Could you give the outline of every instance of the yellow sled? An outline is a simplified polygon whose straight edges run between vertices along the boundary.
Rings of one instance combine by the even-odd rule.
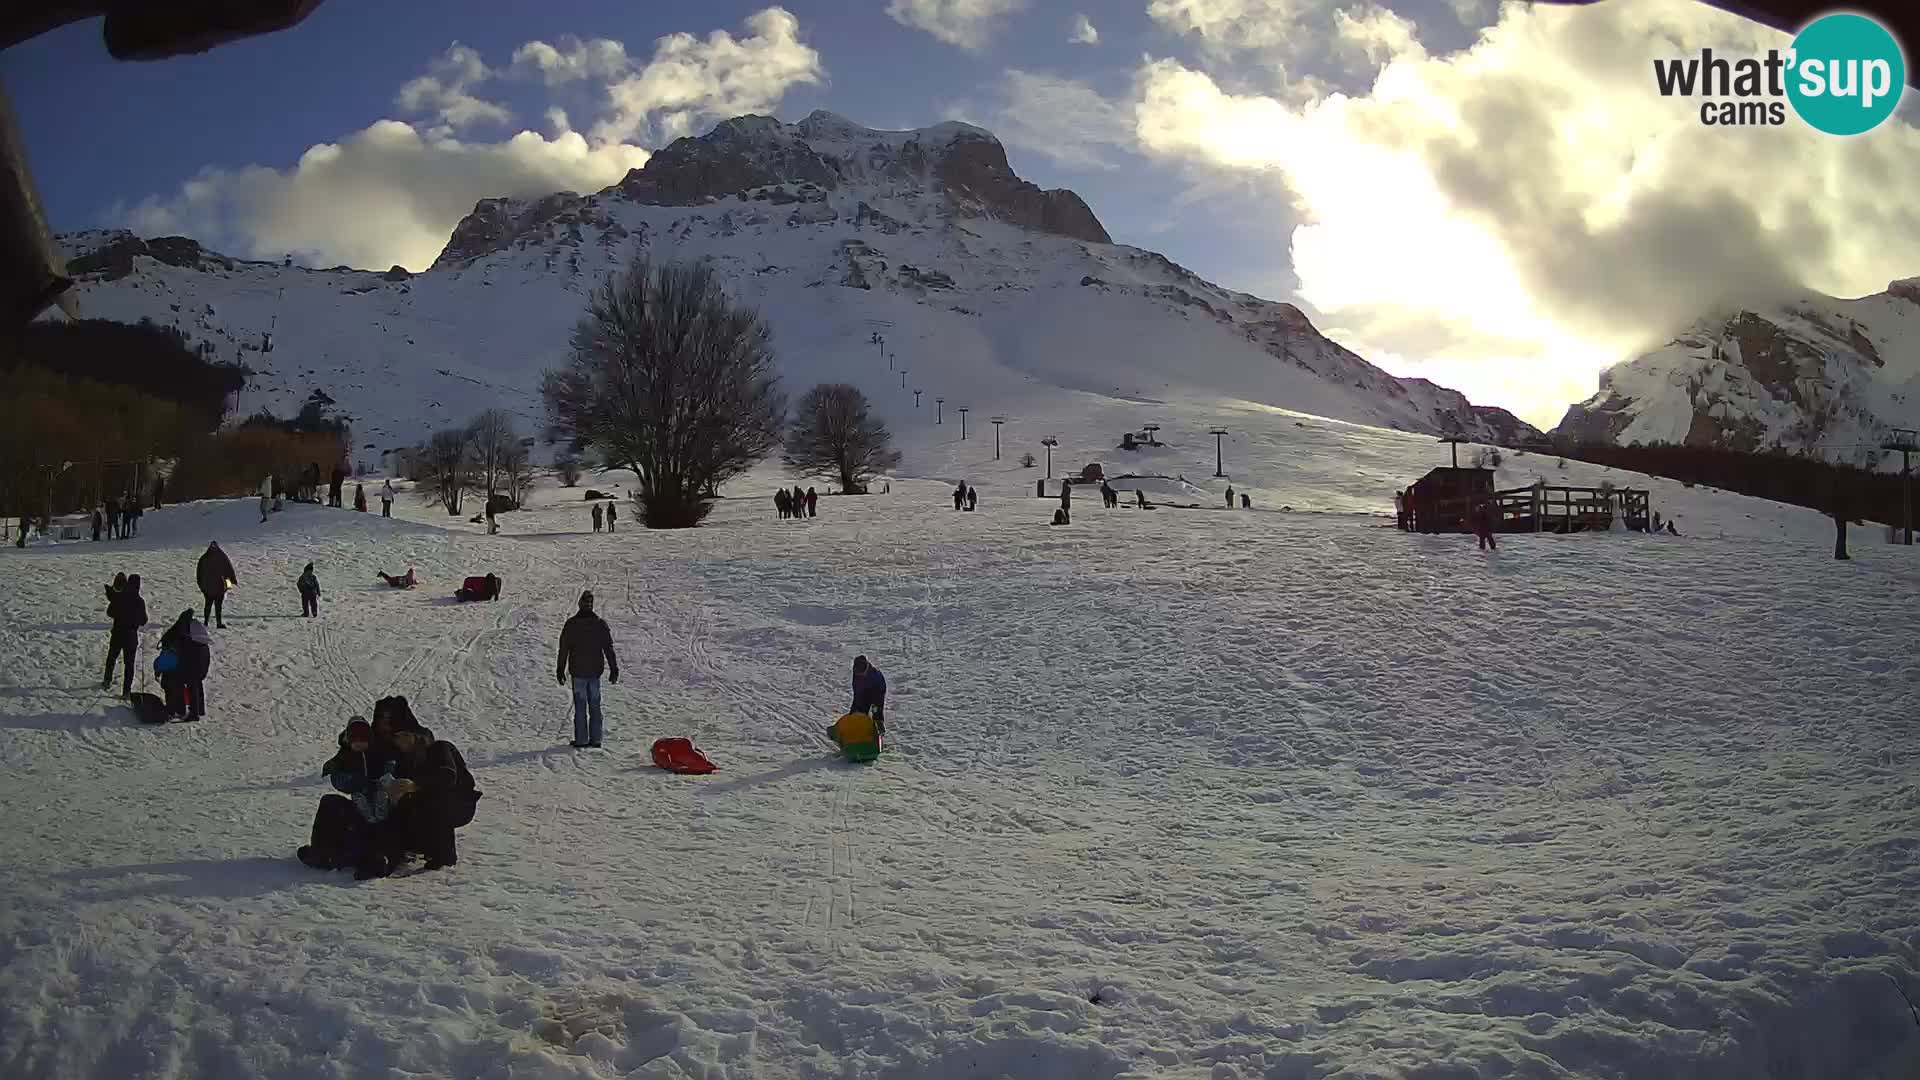
[[[869,762],[878,758],[881,747],[881,737],[871,717],[865,713],[849,713],[838,719],[828,730],[829,737],[841,750],[842,754],[849,762]]]

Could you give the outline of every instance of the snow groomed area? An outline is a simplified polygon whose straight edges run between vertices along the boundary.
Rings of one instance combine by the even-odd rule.
[[[1299,441],[1337,437],[1282,417],[1253,510],[1103,508],[1085,491],[1070,527],[1050,528],[1030,470],[979,461],[980,439],[922,453],[955,475],[893,479],[886,495],[821,498],[818,519],[777,521],[773,472],[739,481],[701,530],[592,534],[579,489],[544,488],[494,536],[404,495],[397,519],[294,504],[262,526],[251,500],[149,511],[137,540],[0,550],[0,860],[0,1075],[13,1078],[440,1077],[897,1078],[1899,1078],[1919,1075],[1920,923],[1920,793],[1915,786],[1920,621],[1911,556],[1858,529],[1851,563],[1830,559],[1831,528],[1803,510],[1658,484],[1655,504],[1690,535],[1504,536],[1491,556],[1466,537],[1402,535],[1379,510],[1436,452],[1430,441],[1348,427],[1344,474]],[[391,692],[464,753],[485,795],[450,870],[359,883],[297,863],[339,729]],[[217,538],[241,578],[214,643],[205,722],[147,728],[97,687],[107,642],[100,587],[117,571],[143,574],[150,613],[142,669],[166,620],[194,605],[193,559]],[[607,750],[572,751],[568,695],[552,679],[557,634],[585,587],[613,628],[623,679],[607,689]],[[849,663],[868,654],[890,682],[887,752],[871,767],[838,762],[819,734],[846,707]],[[649,742],[687,735],[721,767],[706,778],[652,769]],[[1211,439],[1162,462],[1210,491]],[[323,586],[320,619],[301,620],[293,580],[311,560]],[[493,571],[505,580],[499,602],[455,604],[461,578]],[[954,513],[946,495],[964,466],[982,492],[979,512]],[[411,566],[422,586],[392,591],[374,577]]]

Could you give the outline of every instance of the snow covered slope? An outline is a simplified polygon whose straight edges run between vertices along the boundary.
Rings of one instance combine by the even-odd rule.
[[[1893,282],[1885,292],[1852,301],[1810,294],[1793,302],[1704,319],[1667,346],[1607,371],[1595,396],[1571,408],[1556,432],[1582,439],[1623,443],[1667,442],[1741,449],[1781,448],[1853,461],[1880,461],[1878,447],[1891,428],[1920,426],[1920,278]]]
[[[247,501],[180,505],[147,515],[138,541],[0,550],[0,864],[0,1075],[13,1080],[302,1080],[319,1077],[1001,1080],[1433,1080],[1456,1077],[1904,1080],[1920,1070],[1920,1036],[1900,992],[1920,998],[1920,807],[1912,687],[1920,682],[1909,550],[1861,543],[1849,564],[1825,558],[1816,514],[1695,488],[1658,496],[1688,536],[1507,537],[1486,557],[1465,537],[1412,537],[1355,514],[1077,507],[1073,526],[1052,529],[1024,471],[975,432],[928,446],[981,487],[980,510],[956,514],[933,481],[897,480],[885,496],[822,499],[817,520],[780,523],[764,495],[783,475],[750,475],[697,532],[590,534],[578,492],[545,488],[493,538],[407,495],[396,519],[295,505],[263,526]],[[485,794],[453,869],[360,884],[295,863],[340,725],[393,691],[464,752]],[[215,642],[206,722],[145,729],[99,692],[100,586],[116,570],[143,574],[156,621],[194,603],[193,557],[217,536],[241,581]],[[1238,415],[1227,464],[1300,508],[1332,510],[1418,470],[1440,450],[1431,439],[1265,411]],[[552,681],[555,638],[580,589],[594,588],[622,652],[603,755],[569,751],[566,696]],[[838,765],[814,733],[844,707],[853,653],[870,654],[890,679],[889,751],[872,767]],[[708,778],[669,777],[647,767],[649,741],[691,735],[722,767]],[[1142,453],[1205,489],[1211,438]],[[506,580],[499,603],[452,604],[459,578],[492,569]],[[324,587],[319,620],[300,620],[292,579],[311,560]],[[411,564],[423,586],[396,593],[373,579]],[[1570,462],[1575,483],[1606,475]]]
[[[227,259],[180,238],[146,241],[118,232],[63,236],[87,316],[168,323],[259,371],[240,407],[290,413],[315,389],[329,394],[354,421],[358,442],[379,449],[414,443],[427,431],[501,402],[536,420],[538,373],[559,361],[591,289],[638,251],[662,259],[713,258],[738,293],[768,313],[790,388],[868,375],[867,358],[910,372],[862,382],[887,415],[898,423],[912,420],[912,388],[982,414],[1047,411],[1062,389],[1135,402],[1244,400],[1385,427],[1502,439],[1532,430],[1499,409],[1475,409],[1459,394],[1419,380],[1395,379],[1320,335],[1297,309],[1218,288],[1151,252],[1111,243],[1094,214],[1071,192],[1041,190],[1013,175],[999,142],[981,129],[951,123],[911,132],[877,132],[819,112],[794,125],[752,115],[725,122],[703,138],[676,141],[619,184],[596,194],[481,202],[426,273],[321,270]]]

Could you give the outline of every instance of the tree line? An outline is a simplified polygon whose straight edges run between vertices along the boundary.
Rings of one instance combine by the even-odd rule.
[[[1750,452],[1666,443],[1623,445],[1553,440],[1537,447],[1576,460],[1658,476],[1691,486],[1702,485],[1812,509],[1828,515],[1838,513],[1850,520],[1895,525],[1903,524],[1903,484],[1901,476],[1781,450]]]

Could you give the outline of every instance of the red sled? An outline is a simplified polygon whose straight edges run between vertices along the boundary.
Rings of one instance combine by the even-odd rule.
[[[686,774],[707,774],[716,771],[716,766],[703,754],[694,747],[689,739],[678,737],[657,739],[651,746],[652,760],[657,767],[672,772]]]

